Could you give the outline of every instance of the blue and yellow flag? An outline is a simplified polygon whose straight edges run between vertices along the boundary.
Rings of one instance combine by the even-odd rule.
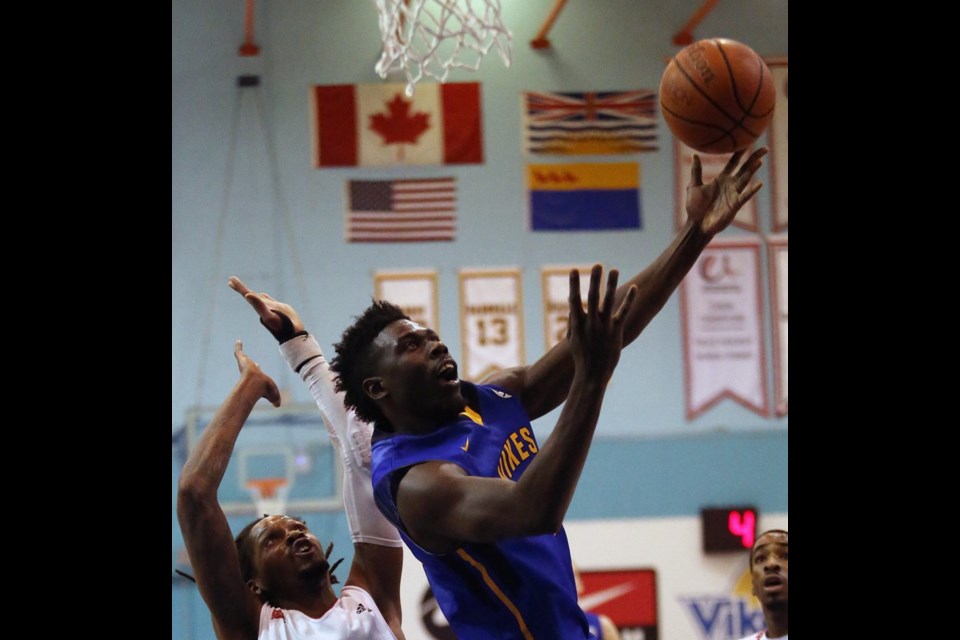
[[[623,163],[577,164],[528,164],[526,172],[526,183],[529,193],[529,203],[532,231],[561,230],[608,230],[641,228],[640,185],[640,168],[638,162]]]

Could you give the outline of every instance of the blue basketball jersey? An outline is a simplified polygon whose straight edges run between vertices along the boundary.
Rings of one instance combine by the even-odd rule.
[[[438,555],[420,548],[409,536],[398,515],[395,490],[402,475],[397,472],[415,464],[433,460],[454,462],[472,476],[499,477],[515,481],[522,475],[539,449],[528,418],[519,400],[500,388],[461,381],[461,390],[469,406],[456,420],[427,435],[401,435],[375,429],[372,447],[372,477],[377,507],[398,529],[406,545],[421,562],[442,612],[460,640],[498,639],[547,640],[587,639],[589,635],[586,617],[578,604],[566,532],[508,539],[491,544],[465,543],[452,553]]]
[[[588,622],[588,631],[590,640],[603,640],[603,632],[599,617],[599,615],[588,611],[589,612],[584,612]]]

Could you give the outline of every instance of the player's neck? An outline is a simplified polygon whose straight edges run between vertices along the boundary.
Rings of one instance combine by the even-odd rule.
[[[418,410],[411,412],[383,409],[385,414],[395,433],[409,435],[426,435],[432,433],[444,425],[456,420],[466,403],[461,400],[456,404],[451,403],[442,408],[433,407],[428,411]]]
[[[784,607],[781,609],[765,609],[764,613],[768,638],[779,638],[788,635],[788,609]]]

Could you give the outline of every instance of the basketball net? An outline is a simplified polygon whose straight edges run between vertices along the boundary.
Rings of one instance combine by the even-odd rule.
[[[462,68],[476,71],[484,57],[494,45],[505,66],[509,68],[512,58],[512,35],[501,20],[500,0],[375,0],[379,15],[379,25],[383,42],[383,52],[374,69],[382,79],[392,71],[403,71],[407,80],[406,93],[409,98],[413,96],[415,84],[425,75],[444,83],[451,68]]]
[[[285,515],[286,499],[290,489],[290,485],[285,478],[259,478],[247,480],[246,487],[255,503],[257,516],[270,515]]]

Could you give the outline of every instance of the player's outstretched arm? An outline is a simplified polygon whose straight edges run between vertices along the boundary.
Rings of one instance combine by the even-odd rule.
[[[646,268],[618,289],[615,298],[617,304],[623,300],[629,287],[635,286],[639,293],[624,321],[623,346],[632,343],[663,307],[712,238],[729,225],[739,210],[761,189],[762,183],[749,184],[759,167],[768,148],[760,147],[741,163],[745,150],[734,153],[722,171],[712,180],[703,184],[700,156],[694,156],[686,202],[687,220],[668,247]],[[532,365],[496,372],[483,381],[504,387],[520,397],[532,421],[553,410],[565,400],[573,377],[573,364],[567,342],[561,341]]]
[[[592,271],[586,312],[581,304],[578,272],[573,270],[570,277],[570,316],[568,338],[574,373],[570,394],[553,432],[518,481],[468,476],[458,465],[434,461],[413,466],[400,482],[397,498],[401,519],[416,541],[430,551],[449,552],[464,541],[490,542],[504,538],[556,532],[560,528],[585,462],[607,384],[619,360],[623,339],[624,321],[637,293],[631,286],[621,304],[614,301],[618,272],[611,270],[602,306],[600,302],[601,267],[597,264]]]
[[[217,493],[240,431],[259,399],[264,397],[276,406],[280,405],[279,391],[274,381],[243,353],[241,341],[237,340],[235,354],[241,377],[204,431],[185,463],[178,482],[177,515],[198,588],[211,613],[218,632],[226,637],[256,638],[261,603],[247,586],[242,578],[238,553],[226,518],[217,500]]]
[[[400,583],[403,557],[402,541],[395,528],[376,508],[373,496],[370,466],[370,445],[372,426],[360,420],[344,406],[342,393],[336,391],[332,372],[316,339],[305,331],[304,324],[296,310],[289,304],[276,300],[266,293],[251,291],[237,276],[232,276],[227,284],[242,296],[258,314],[260,321],[280,343],[280,352],[291,369],[298,373],[315,400],[334,448],[341,460],[343,471],[343,500],[354,548],[354,557],[344,584],[358,586],[370,593],[398,640],[404,639],[401,629]]]

